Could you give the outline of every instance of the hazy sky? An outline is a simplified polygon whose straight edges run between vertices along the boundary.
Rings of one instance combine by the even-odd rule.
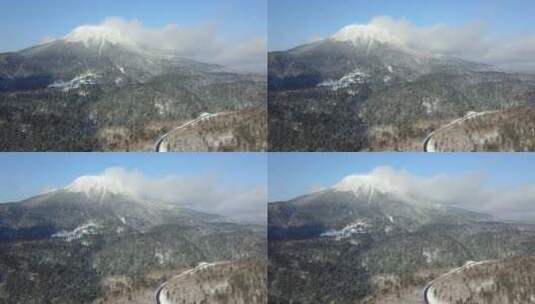
[[[378,24],[397,36],[402,36],[405,42],[420,49],[518,69],[535,69],[535,19],[532,14],[535,10],[535,2],[527,0],[473,0],[469,1],[457,0],[413,0],[401,1],[379,0],[328,1],[318,0],[270,0],[268,8],[268,50],[284,50],[305,43],[328,37],[343,27],[352,24]]]
[[[451,153],[430,154],[420,153],[275,153],[268,156],[268,197],[270,201],[285,200],[304,194],[331,187],[347,176],[357,174],[371,174],[395,184],[397,188],[422,198],[450,205],[454,205],[472,210],[489,213],[500,219],[535,219],[535,155],[531,153]]]
[[[241,59],[249,66],[253,56],[257,61],[265,58],[267,22],[266,12],[267,5],[265,0],[213,0],[191,1],[159,0],[94,0],[90,1],[80,0],[54,0],[50,1],[32,0],[19,0],[15,1],[3,1],[0,13],[0,52],[19,50],[51,38],[63,37],[76,27],[83,25],[100,25],[111,18],[119,18],[124,21],[123,29],[138,32],[151,33],[157,46],[169,46],[172,40],[177,45],[194,45],[199,53],[199,59],[211,60],[224,64],[232,65],[242,63],[237,59]]]
[[[266,171],[266,155],[261,153],[168,153],[157,154],[143,153],[0,153],[0,202],[17,201],[50,190],[64,187],[78,177],[85,175],[106,175],[121,179],[126,184],[146,192],[146,196],[156,199],[184,204],[194,209],[230,216],[239,219],[259,221],[265,218],[267,172]]]

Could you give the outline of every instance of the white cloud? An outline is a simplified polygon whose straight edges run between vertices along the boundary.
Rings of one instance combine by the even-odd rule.
[[[56,187],[49,186],[45,186],[41,188],[38,193],[41,194],[43,194],[51,192],[58,190]]]
[[[440,23],[429,26],[418,26],[403,18],[397,19],[387,16],[378,16],[373,18],[366,24],[354,24],[385,31],[397,40],[410,48],[425,52],[454,56],[469,60],[473,60],[508,67],[521,67],[527,63],[532,67],[535,66],[535,34],[515,37],[500,38],[491,36],[488,24],[481,22],[472,22],[457,26]]]
[[[324,186],[319,184],[316,184],[309,187],[309,192],[320,192],[328,189],[328,188]]]
[[[50,36],[44,36],[46,37],[42,37],[39,41],[38,44],[42,44],[49,43],[55,40],[56,39]]]
[[[225,37],[215,24],[202,24],[197,26],[187,27],[171,24],[160,27],[146,27],[136,19],[128,20],[118,17],[109,17],[99,24],[90,26],[118,31],[121,37],[144,47],[173,52],[181,56],[201,61],[226,65],[232,68],[258,72],[265,72],[266,60],[266,37],[251,37],[247,39],[234,39]],[[77,28],[88,27],[88,24]]]
[[[137,170],[129,170],[119,167],[113,167],[107,169],[97,176],[114,181],[115,185],[119,184],[122,189],[127,189],[129,194],[149,200],[173,203],[196,210],[223,215],[234,219],[261,223],[266,221],[266,207],[267,193],[264,185],[260,185],[255,188],[243,188],[236,184],[234,189],[225,188],[221,186],[221,180],[215,175],[182,176],[178,175],[168,175],[161,177],[150,177]]]
[[[319,33],[315,33],[309,37],[306,41],[306,43],[313,43],[321,40],[324,39]]]
[[[265,38],[258,37],[247,41],[239,42],[229,47],[225,48],[215,57],[215,61],[224,63],[230,66],[234,66],[245,70],[265,73],[267,69],[267,43]]]
[[[379,167],[367,173],[347,176],[338,183],[335,187],[352,179],[364,177],[376,181],[380,181],[380,184],[397,193],[410,198],[449,205],[490,214],[499,219],[524,220],[535,220],[535,183],[528,185],[521,185],[514,187],[489,187],[485,182],[488,176],[478,173],[459,175],[449,175],[441,174],[428,177],[418,176],[403,170],[397,170],[390,167]]]

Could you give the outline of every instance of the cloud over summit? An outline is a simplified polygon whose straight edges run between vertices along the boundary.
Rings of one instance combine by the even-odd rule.
[[[266,208],[267,192],[264,185],[251,188],[243,188],[230,189],[221,185],[221,179],[215,175],[197,175],[193,176],[167,175],[160,177],[150,177],[137,170],[130,170],[120,167],[111,167],[98,174],[90,177],[108,181],[113,181],[113,185],[120,185],[121,191],[127,191],[128,194],[151,201],[157,201],[176,204],[192,209],[226,216],[230,218],[260,223],[266,221]]]
[[[129,20],[119,17],[108,17],[99,24],[89,25],[82,25],[74,29],[68,36],[85,28],[91,28],[119,34],[122,39],[143,47],[171,52],[181,56],[205,62],[221,64],[233,68],[250,71],[265,72],[266,60],[266,37],[251,37],[244,39],[230,38],[224,35],[216,24],[203,24],[187,27],[174,24],[168,24],[161,27],[148,27],[135,19]]]
[[[387,16],[375,16],[368,23],[352,25],[378,29],[385,31],[408,47],[420,51],[457,57],[465,59],[519,69],[535,67],[535,34],[512,37],[498,37],[491,34],[489,23],[476,21],[457,26],[453,26],[443,23],[438,23],[428,26],[419,26],[404,18],[394,18]]]
[[[487,176],[477,173],[458,175],[451,175],[441,174],[430,176],[420,176],[412,174],[404,170],[397,170],[387,166],[374,168],[371,172],[357,174],[344,177],[337,185],[353,177],[368,177],[373,180],[380,180],[382,184],[387,185],[389,189],[393,189],[404,196],[443,204],[491,214],[497,219],[522,220],[535,220],[535,182],[531,184],[505,188],[491,187],[486,183]]]

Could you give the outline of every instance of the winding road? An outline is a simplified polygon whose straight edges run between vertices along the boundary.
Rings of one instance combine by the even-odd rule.
[[[196,267],[185,271],[171,278],[167,281],[161,284],[156,291],[154,295],[155,303],[158,304],[169,304],[169,302],[166,298],[162,301],[161,296],[162,291],[167,285],[167,283],[171,280],[180,278],[184,276],[192,274],[197,272],[214,266],[219,265],[230,263],[229,261],[220,261],[222,262],[207,263],[203,262],[199,263]]]
[[[444,125],[428,134],[424,139],[422,143],[424,152],[436,152],[436,150],[433,139],[433,135],[438,132],[446,129],[470,119],[481,116],[498,112],[495,110],[493,111],[476,112],[472,111],[468,112],[464,117],[456,119],[445,125]]]
[[[442,275],[430,282],[426,285],[423,291],[424,303],[427,304],[437,304],[440,302],[435,301],[434,296],[430,295],[432,286],[433,284],[446,280],[450,275],[459,273],[471,267],[491,262],[493,262],[493,260],[487,260],[485,261],[476,262],[470,261],[468,262],[464,265],[460,267],[454,269]]]
[[[155,145],[154,150],[157,152],[168,152],[168,146],[167,139],[169,135],[170,134],[184,128],[189,126],[194,125],[199,122],[202,121],[227,113],[228,112],[213,113],[215,114],[208,113],[204,112],[206,113],[201,113],[198,118],[189,121],[175,128],[161,136],[157,141]]]

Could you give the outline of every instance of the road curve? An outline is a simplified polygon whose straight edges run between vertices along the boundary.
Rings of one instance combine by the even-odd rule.
[[[162,290],[166,287],[168,282],[173,279],[177,279],[184,276],[195,273],[201,270],[202,270],[218,265],[227,264],[231,262],[229,261],[222,261],[220,262],[207,263],[203,262],[199,263],[196,267],[185,271],[171,278],[167,281],[161,284],[158,288],[154,294],[154,300],[156,304],[167,304],[161,302],[160,297]]]
[[[155,294],[155,303],[157,304],[161,304],[160,299],[160,295],[163,288],[164,287],[165,287],[167,282],[166,282],[161,285],[160,286],[157,290]]]
[[[433,284],[445,280],[449,276],[453,274],[459,273],[471,267],[495,261],[493,260],[486,260],[484,261],[475,262],[471,261],[467,262],[466,264],[460,267],[451,270],[445,274],[442,275],[428,283],[425,287],[423,291],[423,295],[424,301],[425,304],[437,304],[435,303],[430,301],[429,296],[429,292]]]
[[[473,112],[475,111],[468,112],[464,117],[456,119],[447,124],[442,126],[428,134],[424,139],[422,143],[423,145],[423,151],[426,152],[435,152],[435,148],[433,144],[433,146],[429,146],[429,143],[433,142],[432,141],[432,137],[435,133],[451,127],[455,125],[463,122],[470,119],[481,116],[489,114],[499,112],[495,110],[496,111]]]
[[[168,148],[165,144],[167,139],[170,134],[184,128],[189,126],[194,125],[201,121],[207,120],[214,117],[229,114],[234,112],[219,112],[217,113],[204,113],[200,114],[197,118],[189,121],[175,128],[161,136],[156,142],[154,148],[155,152],[168,152]]]

